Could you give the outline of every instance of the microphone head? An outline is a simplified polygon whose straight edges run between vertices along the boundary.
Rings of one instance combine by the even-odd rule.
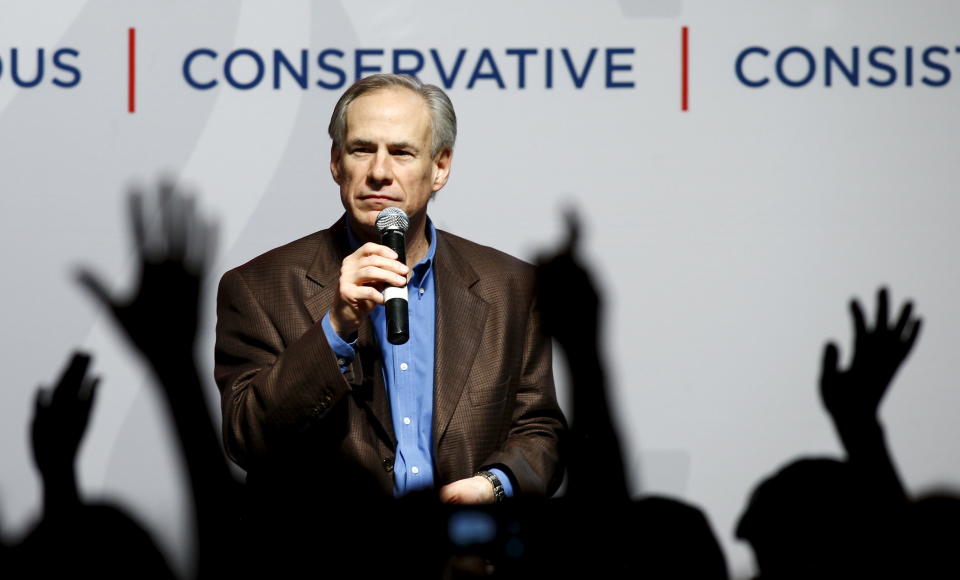
[[[390,230],[398,230],[405,234],[409,224],[408,218],[404,211],[396,207],[387,207],[380,212],[376,220],[376,226],[378,231],[381,235]]]

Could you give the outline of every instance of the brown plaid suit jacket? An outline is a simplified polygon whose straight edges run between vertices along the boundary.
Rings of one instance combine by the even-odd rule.
[[[344,218],[334,226],[278,248],[224,274],[219,285],[215,377],[221,393],[224,438],[228,455],[248,472],[248,483],[258,472],[282,473],[277,465],[300,465],[323,475],[325,466],[344,459],[375,479],[379,488],[389,494],[393,487],[392,465],[396,447],[389,403],[380,368],[380,353],[369,320],[359,333],[357,355],[348,373],[341,373],[319,323],[334,301],[342,259],[348,254]],[[492,466],[504,467],[512,476],[519,494],[550,495],[558,488],[563,474],[557,447],[566,423],[556,401],[552,376],[550,341],[540,333],[534,298],[534,276],[530,265],[495,250],[438,230],[435,264],[436,310],[433,446],[436,487],[473,475],[479,469]]]

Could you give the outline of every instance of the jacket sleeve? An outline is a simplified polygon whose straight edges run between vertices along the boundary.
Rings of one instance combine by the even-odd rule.
[[[274,320],[251,290],[240,271],[235,269],[228,272],[221,279],[218,292],[215,358],[215,377],[221,396],[224,442],[228,456],[245,469],[268,454],[272,446],[283,445],[283,439],[296,436],[323,420],[351,388],[351,382],[361,370],[356,359],[347,373],[341,373],[336,358],[327,341],[320,323],[313,324],[299,337],[291,341],[280,332]],[[302,304],[288,304],[287,308],[302,308]]]
[[[550,496],[560,487],[564,471],[559,450],[560,440],[566,430],[566,422],[556,399],[552,370],[552,341],[541,332],[539,312],[534,299],[528,310],[520,377],[518,382],[510,427],[504,445],[485,460],[484,467],[505,466],[516,485],[513,495],[527,495]]]

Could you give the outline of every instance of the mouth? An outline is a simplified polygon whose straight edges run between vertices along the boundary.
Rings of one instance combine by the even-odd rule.
[[[358,198],[362,203],[367,204],[380,209],[392,205],[396,205],[400,203],[400,201],[392,197],[384,195],[374,194],[365,194],[367,195],[362,195]]]

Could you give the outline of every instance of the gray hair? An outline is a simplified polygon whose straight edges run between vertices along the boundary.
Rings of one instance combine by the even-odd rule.
[[[422,97],[427,105],[431,115],[431,140],[432,146],[431,157],[435,157],[441,151],[453,149],[457,131],[457,121],[453,106],[449,98],[443,90],[436,86],[424,83],[411,75],[389,74],[375,74],[358,80],[341,96],[334,109],[328,128],[328,132],[334,144],[338,148],[342,146],[346,136],[346,115],[348,106],[357,98],[367,93],[393,87],[401,87],[409,89]]]

